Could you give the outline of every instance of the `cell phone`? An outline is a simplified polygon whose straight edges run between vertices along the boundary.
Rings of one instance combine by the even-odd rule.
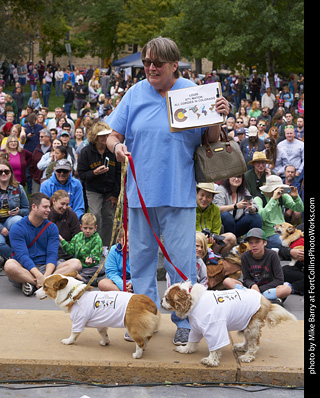
[[[104,166],[107,168],[109,165],[109,159],[110,158],[106,157],[104,162]]]
[[[245,199],[246,201],[250,201],[252,198],[252,196],[250,195],[245,195]]]
[[[13,212],[20,209],[18,208],[20,207],[15,207],[17,208],[11,209],[11,212]]]

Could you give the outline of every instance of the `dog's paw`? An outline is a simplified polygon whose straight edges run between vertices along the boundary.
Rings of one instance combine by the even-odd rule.
[[[218,366],[220,362],[218,358],[212,359],[209,355],[208,357],[202,358],[200,362],[200,363],[205,365],[207,366],[214,367]]]
[[[198,344],[199,343],[193,343],[189,342],[185,345],[177,346],[175,347],[175,351],[176,351],[183,354],[187,354],[194,353],[196,351]]]
[[[74,343],[74,339],[72,338],[68,338],[67,339],[63,339],[62,338],[61,343],[65,345],[70,345]]]
[[[247,350],[247,349],[243,343],[237,343],[233,345],[233,349],[237,352],[246,352]]]
[[[251,362],[255,359],[255,356],[251,354],[245,354],[238,357],[238,358],[240,362],[250,363]]]
[[[132,356],[134,359],[138,359],[141,358],[143,353],[143,349],[139,347],[136,344],[136,350],[132,355]]]
[[[110,341],[109,336],[106,336],[100,340],[99,344],[102,346],[106,346],[110,344]]]
[[[178,346],[174,348],[175,351],[180,353],[183,354],[187,354],[189,353],[189,349],[188,351],[187,346],[184,346],[180,345],[182,346]]]

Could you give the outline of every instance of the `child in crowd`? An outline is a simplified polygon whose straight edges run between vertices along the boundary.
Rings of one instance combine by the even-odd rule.
[[[208,286],[208,281],[207,274],[206,265],[203,260],[207,255],[208,251],[207,243],[207,239],[204,234],[200,232],[196,232],[196,257],[197,279],[197,283],[201,284],[207,288]],[[168,273],[166,273],[167,287],[171,287],[171,281]]]
[[[82,269],[79,275],[79,279],[86,282],[91,278],[99,267],[103,248],[101,238],[97,231],[97,221],[95,216],[91,213],[85,213],[81,220],[81,231],[72,238],[70,242],[68,242],[59,234],[59,238],[61,245],[65,252],[72,255],[80,261],[82,265]]]
[[[256,290],[262,294],[272,302],[282,305],[284,299],[292,293],[293,291],[291,284],[287,282],[284,282],[284,277],[278,254],[271,249],[266,248],[267,243],[267,239],[264,231],[259,228],[252,228],[247,234],[245,240],[249,242],[250,249],[241,255],[241,268],[243,276],[243,284],[238,280],[227,278],[223,282],[225,289],[230,289],[237,288],[237,284],[248,288]]]
[[[99,289],[102,291],[123,291],[123,250],[125,243],[124,230],[125,229],[121,228],[118,235],[116,244],[112,246],[105,262],[105,270],[106,278],[102,279],[98,284]],[[132,293],[133,293],[133,290],[130,273],[129,256],[129,248],[128,233],[127,236],[127,249],[126,272],[126,291]]]
[[[237,242],[235,235],[229,232],[223,234],[219,237],[225,241],[223,246],[217,243],[213,235],[219,235],[221,230],[222,224],[220,210],[218,206],[213,203],[214,195],[222,192],[215,189],[214,183],[198,183],[197,188],[197,197],[196,220],[196,231],[202,231],[207,228],[211,233],[211,235],[208,239],[208,244],[212,244],[212,248],[215,253],[228,253]]]
[[[206,265],[203,260],[203,259],[207,254],[208,250],[207,245],[207,240],[205,236],[200,232],[196,232],[196,256],[197,260],[196,264],[197,268],[197,283],[199,283],[203,285],[207,288],[208,286],[208,282]]]

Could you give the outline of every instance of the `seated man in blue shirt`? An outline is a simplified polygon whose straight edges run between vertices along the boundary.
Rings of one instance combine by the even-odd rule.
[[[85,212],[85,209],[82,185],[80,181],[72,176],[72,166],[70,162],[66,159],[58,160],[54,168],[54,172],[50,178],[46,180],[41,184],[40,191],[41,192],[49,196],[49,198],[58,190],[65,190],[68,194],[70,198],[70,202],[69,205],[72,209],[77,215],[80,221],[82,216]]]
[[[65,274],[74,271],[79,271],[82,267],[81,263],[78,259],[69,260],[67,268],[62,262],[57,268],[59,240],[59,231],[55,224],[48,221],[48,216],[50,212],[50,201],[48,196],[42,193],[36,193],[30,196],[29,205],[29,214],[13,225],[9,232],[9,236],[12,248],[14,252],[11,259],[6,262],[4,268],[7,276],[12,283],[18,288],[22,287],[23,293],[27,296],[32,295],[36,289],[42,286],[45,278],[55,272]]]

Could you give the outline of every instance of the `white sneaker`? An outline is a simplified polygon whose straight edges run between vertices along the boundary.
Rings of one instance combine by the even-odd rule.
[[[127,341],[131,342],[135,342],[134,341],[130,335],[129,334],[127,330],[124,336],[124,339]]]

